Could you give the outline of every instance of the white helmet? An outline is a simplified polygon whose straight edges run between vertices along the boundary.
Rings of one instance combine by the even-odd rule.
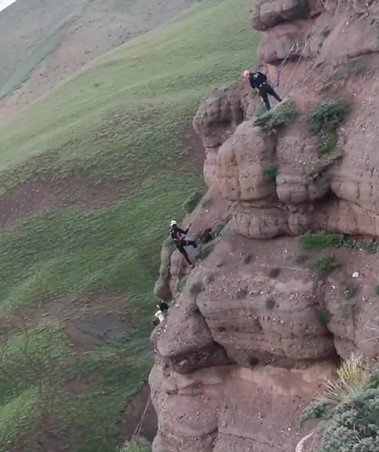
[[[246,78],[250,76],[250,71],[249,70],[245,70],[243,74],[244,77]]]
[[[177,225],[177,221],[176,220],[172,220],[170,223],[170,227],[173,227],[171,226]]]

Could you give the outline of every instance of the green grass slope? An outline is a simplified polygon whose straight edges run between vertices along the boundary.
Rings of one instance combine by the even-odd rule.
[[[78,179],[95,182],[125,182],[130,190],[128,196],[105,207],[95,209],[75,206],[52,208],[36,215],[0,235],[0,310],[16,314],[16,327],[10,330],[0,325],[4,331],[0,353],[0,451],[11,450],[15,442],[27,450],[39,450],[36,442],[44,440],[55,450],[63,450],[63,445],[68,445],[70,451],[115,451],[117,443],[117,427],[127,403],[145,381],[152,362],[152,354],[148,340],[151,329],[149,323],[155,307],[152,291],[158,268],[161,242],[167,234],[167,224],[172,217],[180,218],[183,214],[182,204],[186,197],[202,185],[202,177],[193,165],[189,151],[182,143],[198,104],[214,87],[232,81],[251,60],[258,38],[249,28],[247,17],[250,0],[209,0],[177,21],[134,40],[109,54],[94,66],[25,112],[0,132],[0,191],[3,196],[30,180],[49,184]],[[133,323],[122,336],[86,351],[76,349],[67,337],[64,322],[70,311],[47,317],[34,315],[33,322],[19,320],[24,312],[42,312],[54,303],[72,301],[77,308],[89,308],[99,294],[123,296],[123,313],[133,315]],[[72,380],[95,382],[89,389],[78,395],[66,389]]]
[[[59,85],[77,70],[95,58],[141,34],[171,20],[197,2],[197,0],[172,0],[165,2],[146,0],[66,0],[59,2],[52,0],[22,0],[14,3],[0,14],[0,61],[0,100],[22,86],[33,73],[32,81],[17,97],[17,106],[24,106],[25,97],[39,98],[52,87]]]

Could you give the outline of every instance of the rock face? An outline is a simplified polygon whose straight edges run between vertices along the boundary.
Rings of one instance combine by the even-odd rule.
[[[234,365],[201,369],[186,375],[165,372],[160,365],[155,365],[150,376],[150,385],[155,406],[165,407],[159,413],[159,432],[153,444],[153,450],[157,452],[176,451],[211,451],[224,452],[255,451],[266,452],[295,450],[296,436],[293,432],[293,420],[299,417],[299,405],[303,404],[310,392],[315,391],[320,381],[320,377],[331,373],[331,366],[327,363],[322,363],[303,370],[289,370],[267,366],[256,371]]]
[[[309,4],[308,0],[271,0],[273,1],[262,2],[255,8],[251,19],[252,25],[256,30],[265,30],[272,28],[281,23],[302,17],[307,17],[309,14]]]
[[[227,199],[233,201],[251,201],[265,199],[274,193],[275,189],[274,184],[269,181],[265,175],[265,168],[273,162],[274,158],[275,141],[273,137],[262,132],[259,127],[254,126],[254,120],[243,122],[231,137],[220,148],[218,154],[218,169],[217,180],[220,185],[223,196]],[[254,148],[254,152],[250,151]]]
[[[379,9],[377,2],[357,2],[302,0],[263,0],[254,10],[251,20],[254,27],[263,32],[260,54],[271,81],[287,103],[296,105],[297,115],[290,123],[276,127],[255,125],[260,101],[242,79],[230,88],[216,91],[201,104],[194,120],[194,129],[202,137],[205,149],[204,175],[209,191],[191,220],[196,231],[222,220],[226,226],[193,271],[182,267],[180,256],[162,251],[161,277],[155,290],[172,301],[167,320],[156,328],[152,336],[157,359],[150,376],[152,396],[159,420],[159,431],[152,448],[156,452],[192,451],[247,452],[292,451],[307,431],[300,429],[298,421],[303,407],[317,391],[324,378],[331,375],[339,359],[347,359],[352,352],[362,354],[367,363],[379,359],[377,324],[379,298],[373,290],[379,270],[378,254],[365,251],[379,249],[375,241],[379,234],[379,161],[377,147],[379,104],[378,93],[379,36],[377,32]],[[330,99],[342,101],[349,106],[349,115],[337,130],[335,146],[327,149],[321,137],[312,133],[310,123],[312,109]],[[306,250],[301,247],[297,236],[309,231],[325,231],[362,237],[350,247]]]

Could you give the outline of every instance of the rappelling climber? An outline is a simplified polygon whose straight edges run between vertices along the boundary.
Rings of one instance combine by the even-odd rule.
[[[268,97],[270,95],[280,102],[283,100],[279,96],[267,81],[267,76],[261,72],[258,71],[252,72],[249,70],[245,70],[243,75],[247,79],[249,79],[250,84],[252,88],[258,90],[260,95],[261,96],[268,111],[272,108],[271,107]]]
[[[195,249],[197,248],[197,243],[194,241],[184,239],[188,233],[190,226],[185,230],[182,230],[178,225],[176,220],[172,220],[170,224],[170,231],[171,237],[178,251],[182,254],[189,265],[194,268],[194,264],[192,264],[184,247],[191,246]]]
[[[155,314],[156,319],[151,323],[155,326],[156,326],[164,320],[167,315],[168,309],[169,309],[169,305],[166,302],[162,301],[160,303],[156,305],[158,309],[158,310]]]

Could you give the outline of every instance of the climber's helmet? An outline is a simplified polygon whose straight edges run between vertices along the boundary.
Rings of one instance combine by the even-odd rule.
[[[243,74],[244,77],[247,78],[250,76],[250,71],[249,70],[245,70]]]
[[[170,223],[170,227],[172,228],[173,226],[177,225],[177,221],[176,220],[172,220]]]

